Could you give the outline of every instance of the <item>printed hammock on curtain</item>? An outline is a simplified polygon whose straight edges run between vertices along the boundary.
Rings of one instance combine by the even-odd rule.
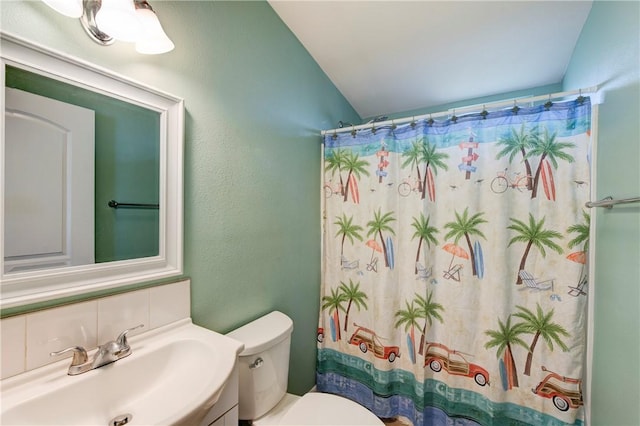
[[[348,133],[327,134],[324,141],[323,272],[318,338],[317,389],[350,397],[384,418],[401,416],[415,425],[464,424],[499,425],[584,424],[582,385],[585,344],[589,215],[583,204],[589,199],[591,100],[581,97],[574,101],[506,110]]]

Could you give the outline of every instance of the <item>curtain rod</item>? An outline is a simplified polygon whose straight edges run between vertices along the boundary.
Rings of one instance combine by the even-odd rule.
[[[500,101],[489,102],[485,104],[478,104],[470,106],[458,108],[453,108],[443,111],[434,113],[430,113],[414,116],[375,122],[371,122],[359,125],[345,127],[328,130],[322,130],[320,135],[348,132],[376,127],[401,124],[426,119],[435,118],[448,115],[452,113],[469,113],[473,111],[483,111],[478,108],[486,109],[487,107],[494,108],[503,106],[516,105],[520,102],[523,103],[531,103],[544,100],[548,100],[566,97],[576,95],[588,94],[597,92],[598,86],[593,87],[544,95],[523,97]]]

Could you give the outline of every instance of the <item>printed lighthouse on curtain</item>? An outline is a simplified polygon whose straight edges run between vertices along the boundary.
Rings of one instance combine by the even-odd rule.
[[[585,348],[589,214],[584,206],[590,192],[591,105],[588,98],[581,97],[574,101],[521,108],[344,133],[324,135],[323,275],[318,338],[317,388],[351,398],[384,418],[401,416],[417,425],[466,424],[499,425],[583,424],[583,364]]]

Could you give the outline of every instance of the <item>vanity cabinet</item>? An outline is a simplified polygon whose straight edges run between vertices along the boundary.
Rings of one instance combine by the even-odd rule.
[[[238,410],[239,388],[238,367],[236,366],[233,371],[229,380],[225,386],[217,402],[209,411],[199,426],[238,426]]]

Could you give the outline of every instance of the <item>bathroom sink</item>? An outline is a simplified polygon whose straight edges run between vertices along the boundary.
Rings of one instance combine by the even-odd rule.
[[[243,349],[242,344],[224,336],[193,324],[187,319],[129,338],[132,355],[105,366],[76,376],[67,376],[70,358],[1,381],[2,411],[0,417],[0,425],[49,425],[54,424],[77,425],[102,425],[113,424],[113,419],[129,415],[124,424],[133,425],[198,425],[218,399],[235,365],[238,353]]]

